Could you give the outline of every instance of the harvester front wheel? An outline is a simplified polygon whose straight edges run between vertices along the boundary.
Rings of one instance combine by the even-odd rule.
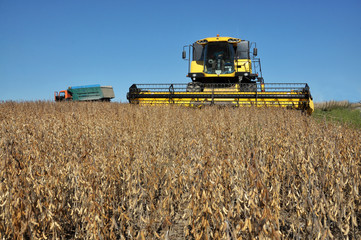
[[[186,90],[188,92],[202,92],[203,90],[201,83],[197,82],[192,82],[188,83]]]
[[[257,90],[257,83],[240,83],[240,91],[243,92],[256,92]]]

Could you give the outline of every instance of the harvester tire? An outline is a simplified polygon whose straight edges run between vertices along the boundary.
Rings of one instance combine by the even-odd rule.
[[[203,90],[201,84],[197,82],[190,82],[192,83],[188,83],[186,90],[188,92],[202,92]]]
[[[257,90],[257,83],[241,83],[240,86],[240,91],[243,92],[256,92]]]

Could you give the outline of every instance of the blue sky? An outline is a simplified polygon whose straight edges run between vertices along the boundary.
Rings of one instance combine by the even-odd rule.
[[[304,82],[308,83],[315,101],[344,100],[356,102],[361,100],[361,0],[327,1],[308,0],[300,1],[279,0],[269,1],[213,1],[162,1],[70,0],[0,0],[0,100],[52,100],[54,91],[64,90],[69,86],[96,84],[113,86],[116,97],[114,101],[126,102],[126,94],[132,83],[186,83],[190,81],[186,76],[188,63],[181,58],[182,47],[200,39],[217,35],[235,37],[256,42],[261,60],[265,82]]]

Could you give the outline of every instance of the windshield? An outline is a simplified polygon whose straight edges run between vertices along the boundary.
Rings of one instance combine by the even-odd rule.
[[[232,44],[225,42],[210,42],[205,46],[204,50],[205,54],[204,69],[205,73],[212,74],[228,74],[234,72],[234,48]]]

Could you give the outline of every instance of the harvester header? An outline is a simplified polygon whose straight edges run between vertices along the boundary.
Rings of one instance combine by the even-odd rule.
[[[258,53],[256,44],[239,38],[227,37],[221,37],[218,34],[217,37],[205,38],[183,47],[182,58],[188,61],[188,72],[187,77],[191,78],[191,82],[187,84],[134,84],[130,87],[127,97],[130,103],[145,105],[174,104],[188,106],[219,105],[230,105],[238,107],[246,106],[267,107],[283,107],[302,110],[311,114],[314,108],[312,98],[308,84],[304,83],[265,83],[262,74],[260,58],[257,58]]]

